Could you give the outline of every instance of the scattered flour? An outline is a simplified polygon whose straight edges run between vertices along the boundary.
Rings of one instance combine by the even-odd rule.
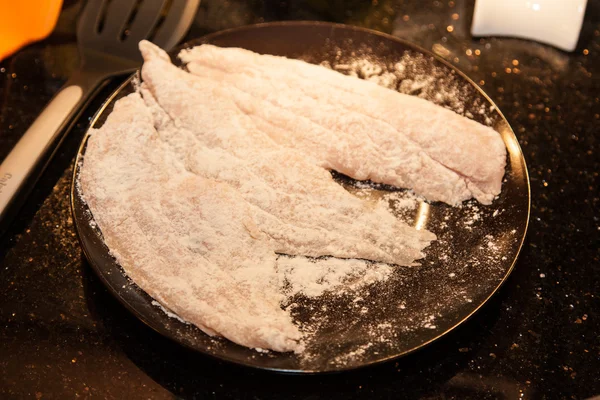
[[[496,107],[490,106],[488,110],[485,100],[478,96],[474,96],[473,88],[469,85],[465,85],[461,78],[456,75],[455,71],[439,66],[433,66],[429,57],[419,53],[407,51],[398,60],[395,56],[387,60],[372,56],[372,50],[367,47],[362,47],[350,53],[333,48],[331,52],[336,55],[335,62],[327,61],[321,62],[320,65],[334,69],[340,72],[374,82],[384,87],[397,90],[402,93],[417,96],[448,108],[459,114],[489,126],[493,126],[496,121],[496,117],[493,113]],[[469,99],[467,103],[465,99]]]
[[[320,260],[312,260],[305,257],[292,257],[280,256],[277,264],[283,279],[282,287],[287,295],[303,294],[308,297],[317,297],[328,291],[333,293],[343,291],[356,290],[366,285],[387,280],[393,271],[393,267],[387,264],[368,262],[370,261],[351,259],[345,260],[334,258],[328,258]]]
[[[190,323],[181,318],[176,314],[170,311],[157,301],[153,300],[152,302],[151,300],[151,304],[157,307],[167,315],[168,317],[173,318],[183,323],[188,324]]]

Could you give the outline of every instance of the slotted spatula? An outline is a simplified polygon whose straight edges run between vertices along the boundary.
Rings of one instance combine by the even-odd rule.
[[[0,236],[4,232],[28,191],[39,176],[75,120],[93,96],[111,76],[134,72],[143,62],[137,46],[140,40],[147,39],[166,50],[170,49],[180,41],[191,24],[199,4],[200,0],[88,0],[78,22],[77,35],[81,64],[80,68],[64,85],[21,138],[0,166]]]

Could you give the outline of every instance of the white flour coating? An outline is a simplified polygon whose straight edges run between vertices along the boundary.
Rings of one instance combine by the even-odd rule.
[[[154,300],[150,303],[157,307],[168,316],[168,317],[173,318],[183,323],[188,324],[190,323],[184,320],[176,314],[173,313],[164,307],[158,302]]]
[[[139,88],[143,100],[116,107],[104,128],[91,137],[85,161],[98,157],[101,165],[92,169],[89,165],[82,171],[83,193],[93,192],[87,200],[111,250],[131,278],[164,306],[211,335],[218,334],[252,348],[302,352],[308,334],[316,332],[326,321],[317,315],[299,330],[288,313],[297,305],[286,300],[298,295],[310,298],[355,292],[356,314],[370,313],[370,307],[363,302],[359,290],[367,285],[388,280],[396,267],[380,262],[327,257],[316,259],[302,256],[359,257],[379,261],[409,265],[422,256],[421,251],[434,236],[422,230],[417,241],[409,240],[414,233],[390,215],[390,205],[400,217],[417,209],[424,199],[409,192],[380,192],[370,183],[357,183],[355,188],[347,188],[356,198],[334,188],[330,176],[312,172],[311,165],[273,139],[273,127],[266,125],[249,113],[251,123],[243,117],[222,114],[225,126],[211,120],[207,127],[196,123],[212,113],[218,115],[221,103],[211,109],[210,102],[224,94],[205,80],[200,84],[172,66],[162,54],[147,45],[144,84]],[[156,187],[153,197],[141,194],[131,209],[114,209],[115,199],[108,195],[101,199],[94,196],[105,168],[113,175],[103,183],[108,188],[119,180],[132,179],[131,194],[147,185]],[[398,339],[398,331],[387,321],[367,330],[370,342],[339,356],[332,363],[340,365],[365,355],[374,343],[389,344]],[[398,72],[390,73],[365,60],[355,60],[345,72],[393,88],[398,82]],[[128,159],[117,161],[109,152],[119,152],[118,146],[132,147],[124,158],[135,157],[139,146],[148,146],[147,136],[156,142],[149,147],[162,156],[144,168]],[[153,245],[153,240],[175,240],[165,246],[184,250],[180,260],[192,263],[196,255],[206,262],[190,274],[173,265],[160,250],[165,244]],[[226,237],[232,234],[245,244],[231,247],[237,255],[230,252],[227,245],[209,240],[215,234]],[[430,81],[416,80],[410,84],[401,82],[403,92],[427,92]],[[238,214],[242,203],[241,231],[229,221],[209,214]],[[193,229],[204,224],[208,228],[223,225],[232,231],[223,232],[207,229],[200,234]],[[201,89],[205,93],[207,84],[214,95],[203,101],[192,93]],[[125,136],[144,125],[149,110],[151,128],[143,126],[144,133],[134,132],[130,144]],[[265,160],[260,160],[257,154],[239,145],[259,145],[261,159],[269,148]],[[148,250],[148,264],[134,265],[140,253]],[[150,218],[162,221],[167,229],[159,233],[160,222],[146,228]],[[320,242],[339,231],[346,233],[324,245]],[[174,203],[170,198],[183,190],[191,192]],[[188,108],[180,100],[191,98],[199,108]],[[268,244],[257,251],[252,244],[260,243],[266,233]],[[141,246],[132,235],[141,231],[146,235]],[[427,318],[417,325],[427,329],[436,329]],[[100,142],[101,154],[93,155],[93,141]],[[291,174],[269,167],[287,164]],[[406,245],[394,254],[395,245],[389,238]],[[238,127],[240,132],[232,136],[227,124]],[[323,185],[314,201],[315,181]],[[343,206],[342,210],[325,206],[332,201]],[[169,177],[157,180],[154,175],[161,170]],[[360,248],[361,241],[375,241],[375,245]],[[316,222],[306,223],[305,213],[311,213]],[[329,225],[332,213],[343,220]],[[161,214],[165,206],[181,211]],[[186,185],[171,184],[182,180],[180,175],[186,176]],[[138,206],[138,215],[123,217]],[[183,230],[167,228],[178,223],[183,224]],[[208,114],[198,117],[202,107],[208,107]],[[135,258],[124,253],[136,247]],[[305,240],[306,233],[315,235],[314,240]],[[317,233],[326,226],[328,236]],[[215,195],[214,190],[226,192],[225,196]],[[197,279],[203,286],[193,284],[189,279]],[[303,187],[311,186],[311,191],[297,191]],[[226,299],[214,302],[219,293]],[[275,252],[298,256],[278,256]],[[301,202],[312,202],[302,209]],[[293,173],[301,166],[302,174]],[[133,166],[133,170],[117,173]],[[345,220],[344,214],[356,223]],[[233,294],[224,294],[233,287]],[[111,119],[118,119],[111,127]],[[190,211],[199,215],[190,217]],[[302,180],[307,173],[309,180]]]
[[[393,271],[393,267],[380,263],[370,263],[363,260],[346,260],[331,258],[320,260],[310,260],[303,257],[279,257],[278,262],[278,268],[284,280],[281,285],[286,293],[291,295],[300,294],[310,297],[319,296],[326,292],[336,293],[342,291],[355,290],[365,285],[386,280]]]
[[[223,90],[172,66],[163,52],[149,43],[142,43],[141,48],[146,61],[142,70],[144,82],[138,92],[118,101],[105,124],[90,136],[80,177],[82,191],[108,247],[131,279],[167,309],[211,335],[220,335],[247,347],[300,352],[304,350],[303,327],[296,326],[289,312],[281,307],[287,297],[300,293],[311,296],[344,288],[354,289],[387,278],[394,268],[381,262],[412,266],[415,260],[423,257],[422,251],[436,236],[425,230],[416,230],[395,217],[385,203],[362,200],[343,189],[312,157],[279,145],[223,94]],[[330,256],[343,257],[349,260],[328,258],[315,260],[299,257],[291,263],[277,253],[313,257]],[[312,282],[301,271],[302,267],[315,269]],[[370,263],[352,258],[359,258],[380,262]]]
[[[251,205],[264,212],[258,215],[260,225],[277,245],[276,253],[297,254],[315,257],[330,255],[347,258],[360,258],[410,266],[415,259],[423,257],[421,250],[435,237],[427,232],[419,232],[394,218],[387,208],[379,204],[369,204],[349,195],[343,188],[334,182],[329,172],[318,166],[309,154],[294,151],[276,143],[233,103],[227,91],[210,81],[195,77],[173,66],[166,55],[153,45],[141,45],[145,61],[142,73],[144,80],[143,97],[159,124],[160,136],[183,162],[186,169],[196,175],[226,183],[235,189]],[[291,129],[289,125],[282,125],[281,129]],[[355,162],[359,164],[364,161],[359,157]]]
[[[506,160],[506,149],[500,135],[492,129],[418,97],[404,95],[364,80],[354,78],[302,61],[267,55],[259,55],[247,50],[204,45],[182,51],[179,56],[186,64],[187,69],[201,81],[208,81],[225,88],[230,99],[275,141],[283,145],[300,149],[313,156],[321,166],[338,171],[358,180],[369,179],[373,181],[410,189],[432,201],[442,201],[454,205],[473,197],[484,204],[489,204],[500,193]],[[409,83],[415,90],[422,89],[431,83],[431,79],[418,83]],[[368,76],[380,73],[377,67]]]

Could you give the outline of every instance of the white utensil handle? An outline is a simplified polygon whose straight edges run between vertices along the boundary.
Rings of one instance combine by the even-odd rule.
[[[518,37],[535,40],[555,46],[566,51],[573,51],[576,47],[583,23],[587,0],[537,0],[533,1],[515,0],[476,0],[471,31],[473,36],[489,36],[494,35]]]
[[[48,153],[63,129],[65,123],[83,99],[84,91],[79,85],[70,85],[61,90],[51,101],[25,133],[5,159],[0,165],[0,223],[7,218],[8,207],[18,193],[23,187],[33,171]]]

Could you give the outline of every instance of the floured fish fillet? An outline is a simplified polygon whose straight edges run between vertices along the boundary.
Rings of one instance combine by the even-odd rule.
[[[230,98],[227,89],[173,67],[165,53],[149,43],[141,43],[145,62],[142,72],[144,83],[138,92],[118,101],[104,125],[90,135],[80,176],[81,190],[108,247],[131,279],[164,306],[211,335],[219,335],[245,346],[299,352],[303,350],[303,333],[281,304],[290,293],[282,288],[282,274],[292,277],[302,275],[296,268],[309,262],[303,257],[291,263],[286,259],[278,263],[278,252],[293,256],[335,256],[337,261],[324,259],[322,271],[338,266],[361,271],[369,282],[386,277],[388,269],[378,267],[377,274],[364,273],[369,265],[352,258],[411,266],[436,236],[425,230],[417,230],[396,219],[384,204],[359,199],[346,191],[332,179],[330,173],[303,152],[277,142]],[[343,282],[343,275],[335,274],[335,282]],[[308,290],[303,284],[293,290]]]
[[[141,71],[144,82],[142,89],[145,101],[155,114],[155,120],[162,121],[159,130],[161,138],[172,145],[174,151],[190,171],[197,175],[227,183],[236,188],[248,202],[289,225],[270,225],[270,220],[264,219],[263,227],[278,244],[277,252],[315,257],[329,255],[346,258],[360,258],[406,265],[423,256],[421,250],[435,237],[428,232],[419,232],[397,219],[382,204],[370,205],[351,195],[333,180],[330,173],[313,163],[302,154],[278,145],[255,126],[250,118],[239,110],[231,100],[219,92],[223,89],[206,87],[198,88],[197,78],[172,65],[163,51],[152,45],[142,50],[146,61]],[[285,235],[288,229],[314,229],[309,235],[298,234],[292,239]]]
[[[119,101],[104,126],[90,138],[80,179],[81,187],[106,244],[130,277],[151,296],[186,320],[191,322],[210,334],[223,334],[232,341],[248,346],[270,348],[281,351],[298,350],[301,336],[288,314],[280,308],[281,294],[276,290],[275,257],[267,241],[255,240],[245,226],[252,224],[250,207],[227,185],[197,177],[186,171],[161,140],[154,128],[151,114],[137,93]],[[247,271],[252,269],[263,274],[263,279],[247,280],[237,274],[238,270]],[[223,268],[218,258],[228,259],[230,268]],[[212,259],[205,257],[207,250],[215,252]]]
[[[500,193],[506,160],[506,150],[500,135],[492,129],[425,100],[395,92],[372,83],[301,61],[267,55],[259,55],[248,50],[202,45],[182,52],[180,56],[191,73],[198,76],[203,87],[220,86],[226,96],[230,99],[276,142],[284,146],[296,148],[314,157],[320,166],[338,171],[359,180],[369,179],[373,181],[411,189],[432,201],[441,201],[454,205],[472,197],[487,205]]]

